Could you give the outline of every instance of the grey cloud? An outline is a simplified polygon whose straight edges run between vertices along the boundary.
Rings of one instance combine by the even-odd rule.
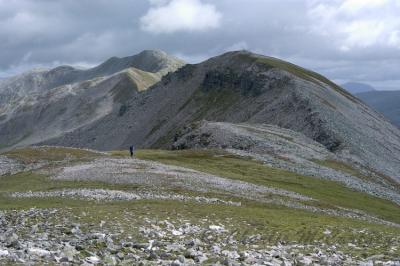
[[[202,0],[192,1],[208,6],[212,6],[220,16],[217,26],[197,31],[189,27],[178,27],[179,31],[173,31],[166,34],[156,34],[143,30],[141,20],[152,7],[166,5],[172,0],[121,0],[117,1],[97,0],[20,0],[16,1],[0,0],[0,77],[12,74],[37,66],[53,66],[59,64],[96,64],[112,56],[127,56],[145,49],[158,48],[182,57],[190,62],[197,62],[229,50],[245,48],[260,53],[285,59],[319,72],[338,82],[352,80],[370,83],[383,88],[396,88],[400,82],[400,75],[395,68],[400,64],[400,47],[379,41],[364,47],[355,42],[369,37],[361,35],[351,39],[340,29],[345,26],[336,22],[335,18],[341,18],[352,23],[358,19],[371,19],[371,9],[366,10],[353,6],[347,7],[351,14],[338,13],[332,14],[329,8],[315,10],[317,6],[329,2],[318,0],[269,0]],[[381,12],[400,12],[399,6],[392,3],[392,6],[374,7]],[[387,29],[380,29],[381,38],[389,38],[396,25],[388,24]],[[330,5],[342,6],[342,1],[329,1]],[[348,46],[348,50],[343,49],[344,45]]]

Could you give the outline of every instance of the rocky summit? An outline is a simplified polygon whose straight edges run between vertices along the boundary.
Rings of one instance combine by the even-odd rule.
[[[0,264],[35,265],[280,265],[400,265],[400,130],[379,113],[339,86],[317,73],[278,59],[245,51],[229,52],[197,64],[185,64],[182,60],[161,51],[148,51],[122,58],[113,57],[93,68],[84,69],[62,66],[49,70],[39,69],[0,81]]]

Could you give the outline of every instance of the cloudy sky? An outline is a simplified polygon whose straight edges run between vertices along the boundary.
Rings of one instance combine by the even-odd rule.
[[[247,49],[255,52],[284,59],[321,73],[339,83],[350,81],[366,82],[380,89],[400,89],[400,0],[113,0],[0,0],[0,77],[10,76],[34,67],[51,67],[63,64],[90,66],[97,64],[112,56],[128,56],[144,50],[157,48],[178,56],[193,64],[210,57],[231,50]]]

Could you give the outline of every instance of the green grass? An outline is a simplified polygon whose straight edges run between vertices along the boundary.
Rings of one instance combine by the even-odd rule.
[[[328,167],[345,173],[349,174],[353,176],[358,177],[365,179],[368,178],[365,176],[356,169],[355,169],[350,165],[343,162],[332,160],[314,160],[312,161],[322,166]]]
[[[312,162],[314,162],[322,166],[328,167],[337,170],[351,175],[363,179],[371,179],[371,177],[363,174],[357,169],[354,168],[350,165],[343,162],[332,160],[315,160]],[[388,183],[397,188],[400,189],[400,185],[390,177],[383,175],[377,172],[372,169],[365,169],[369,171],[373,172],[378,176],[379,176]]]
[[[77,189],[81,188],[98,189],[104,189],[128,191],[134,191],[140,189],[146,189],[146,187],[137,184],[115,183],[110,183],[99,181],[79,181],[59,180],[55,180],[45,175],[33,172],[20,172],[20,173],[0,177],[0,195],[4,195],[0,200],[0,206],[4,207],[7,203],[10,206],[19,206],[19,204],[13,205],[13,200],[8,197],[3,197],[6,195],[13,192],[40,191],[53,191],[67,189]],[[170,188],[162,190],[169,193],[183,194],[194,197],[198,196],[215,197],[229,201],[229,200],[238,202],[242,201],[242,199],[210,192],[205,193],[186,190],[178,188]]]
[[[256,184],[281,188],[297,192],[301,194],[306,195],[318,200],[321,207],[331,207],[335,205],[341,207],[358,209],[387,220],[400,223],[400,207],[392,202],[363,193],[354,191],[337,182],[299,175],[291,172],[266,166],[259,162],[250,159],[242,158],[226,154],[221,151],[199,150],[168,151],[160,150],[141,150],[136,153],[137,158],[159,161],[163,163],[187,167],[212,174],[233,179],[246,181]]]
[[[348,252],[364,257],[376,254],[384,254],[392,245],[398,245],[400,238],[400,229],[341,217],[336,217],[270,204],[265,204],[241,199],[242,206],[211,205],[176,201],[154,200],[101,202],[67,199],[69,198],[40,198],[18,199],[9,197],[8,193],[18,191],[48,191],[72,188],[104,188],[126,190],[136,190],[138,186],[119,184],[115,185],[98,182],[56,181],[35,172],[27,172],[0,177],[0,209],[27,209],[32,207],[45,208],[67,208],[78,215],[80,222],[95,223],[105,220],[110,223],[121,223],[127,233],[138,233],[132,227],[132,220],[125,221],[123,216],[128,213],[134,217],[148,217],[160,220],[165,218],[188,220],[194,223],[204,218],[214,221],[226,221],[239,236],[254,234],[262,234],[264,244],[274,244],[278,241],[308,243],[322,242],[329,244],[346,244],[352,242],[359,246],[368,245],[363,251],[352,250]],[[164,163],[183,166],[226,177],[258,184],[279,187],[305,194],[319,200],[321,205],[328,206],[336,205],[360,209],[395,222],[399,222],[399,207],[387,201],[381,200],[362,193],[352,191],[337,183],[294,174],[290,172],[271,168],[251,159],[233,156],[219,150],[188,150],[182,151],[138,150],[134,155],[139,158],[158,161]],[[80,159],[92,156],[77,150],[63,150],[56,149],[44,154],[39,153],[39,158],[46,159],[53,153],[58,159],[63,158],[63,152],[70,153]],[[21,150],[9,153],[15,157],[26,160],[34,160],[37,154],[27,150]],[[110,155],[120,157],[128,157],[129,153],[125,151],[112,151]],[[322,233],[327,229],[333,232],[330,236]],[[194,193],[186,191],[176,191],[180,193]],[[79,215],[83,212],[88,214],[84,217]],[[139,218],[134,224],[141,222]],[[359,233],[364,230],[368,233]]]
[[[136,189],[140,186],[133,184],[116,184],[94,181],[74,181],[54,180],[44,175],[36,173],[30,172],[22,172],[17,174],[0,177],[0,193],[5,193],[21,191],[50,191],[64,189],[87,188],[104,188],[120,190],[131,190]]]
[[[400,208],[394,203],[359,192],[354,191],[336,182],[305,176],[282,170],[269,167],[248,158],[239,158],[218,150],[193,150],[175,151],[153,150],[137,150],[134,156],[138,158],[157,161],[164,163],[186,167],[216,175],[238,180],[242,180],[256,184],[281,188],[300,193],[318,200],[314,205],[332,208],[338,206],[362,210],[387,220],[400,223]],[[0,192],[52,190],[81,187],[94,188],[107,188],[124,190],[135,189],[138,186],[122,184],[107,184],[100,182],[81,182],[49,180],[47,177],[29,172],[0,178],[1,185]],[[62,160],[68,157],[77,160],[89,160],[103,155],[84,150],[63,148],[51,148],[33,149],[27,148],[7,152],[5,155],[28,162],[44,160]],[[326,166],[347,171],[352,174],[354,170],[349,166],[335,162],[325,162]],[[129,156],[128,151],[112,151],[111,156]]]
[[[283,240],[290,241],[301,241],[304,233],[311,230],[313,240],[319,240],[324,238],[329,241],[322,233],[327,228],[342,230],[343,233],[338,235],[339,241],[344,242],[353,242],[348,238],[352,231],[366,229],[375,231],[382,230],[389,234],[394,234],[400,231],[400,229],[377,225],[340,217],[331,217],[300,210],[295,210],[284,207],[254,203],[249,203],[245,206],[240,207],[221,205],[208,205],[185,202],[144,200],[146,201],[124,202],[116,202],[101,204],[109,206],[109,208],[102,208],[98,217],[103,217],[103,213],[112,213],[118,217],[118,213],[122,213],[126,209],[132,210],[141,215],[146,215],[150,214],[159,219],[165,219],[165,217],[182,217],[194,223],[199,220],[208,217],[217,220],[232,219],[234,225],[242,225],[236,228],[243,233],[246,231],[249,233],[263,233],[268,235],[277,231],[282,232],[280,236]]]
[[[75,160],[77,161],[88,160],[102,156],[102,154],[89,151],[81,149],[65,148],[61,147],[42,147],[38,148],[25,148],[17,149],[10,151],[2,153],[2,155],[6,155],[8,157],[19,160],[25,163],[32,163],[40,161],[60,161],[68,159],[69,160]]]
[[[253,203],[248,203],[244,206],[239,207],[233,206],[197,204],[188,202],[184,203],[175,201],[145,200],[139,201],[103,202],[85,201],[54,198],[50,199],[13,199],[13,203],[10,202],[9,208],[16,204],[21,208],[37,207],[42,208],[67,208],[78,216],[84,211],[87,216],[81,216],[78,222],[82,224],[98,224],[103,220],[111,224],[116,224],[128,235],[138,235],[137,229],[132,226],[132,221],[136,227],[143,223],[142,217],[147,217],[154,220],[172,219],[174,221],[188,221],[195,224],[202,219],[208,219],[211,224],[223,222],[231,232],[236,232],[236,239],[241,239],[256,234],[262,234],[261,244],[269,245],[281,242],[296,242],[304,244],[314,244],[318,242],[346,246],[347,243],[355,243],[359,246],[368,245],[362,252],[367,256],[378,254],[383,254],[399,241],[400,229],[339,217],[332,217],[319,214],[272,205]],[[133,218],[128,220],[124,219],[127,212]],[[323,233],[328,228],[331,232],[330,236]],[[361,251],[348,251],[356,254]],[[368,233],[359,233],[364,230]]]
[[[0,203],[1,209],[26,209],[34,207],[43,208],[67,208],[78,214],[84,211],[89,215],[81,220],[90,223],[98,223],[102,220],[119,222],[123,223],[122,214],[127,211],[134,216],[144,216],[159,220],[168,218],[189,220],[193,223],[207,217],[210,221],[232,219],[228,221],[238,231],[238,235],[262,234],[264,239],[265,243],[275,243],[279,241],[309,243],[316,241],[327,243],[345,243],[352,242],[356,235],[359,242],[375,241],[388,246],[393,235],[400,235],[400,229],[339,217],[333,217],[280,206],[263,204],[249,201],[245,201],[242,207],[233,206],[200,204],[185,202],[156,200],[102,202],[75,200],[64,198],[40,198],[18,199],[7,197],[6,192],[18,191],[31,190],[50,190],[64,188],[91,187],[109,187],[105,184],[86,182],[51,181],[42,176],[29,173],[0,178],[2,186],[0,193]],[[360,236],[357,232],[364,229],[369,230],[377,239],[373,239],[369,236]],[[322,233],[327,228],[332,231],[332,236],[327,236]],[[126,224],[125,227],[129,228],[131,224]]]

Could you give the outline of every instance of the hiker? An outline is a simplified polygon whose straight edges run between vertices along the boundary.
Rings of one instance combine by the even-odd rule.
[[[130,156],[133,157],[134,147],[132,144],[129,148],[130,152]]]

